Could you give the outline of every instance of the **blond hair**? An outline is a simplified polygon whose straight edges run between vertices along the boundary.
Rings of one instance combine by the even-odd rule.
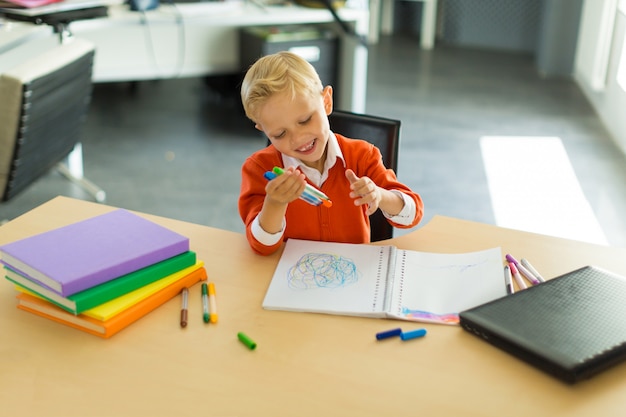
[[[242,83],[241,92],[242,103],[247,117],[254,122],[260,107],[272,96],[277,93],[286,93],[293,99],[299,94],[309,94],[313,97],[323,92],[323,85],[317,72],[309,62],[292,52],[284,51],[265,56],[256,61],[248,70]]]

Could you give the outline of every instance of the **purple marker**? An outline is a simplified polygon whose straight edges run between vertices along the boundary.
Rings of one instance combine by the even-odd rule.
[[[523,276],[533,285],[541,284],[541,281],[523,265],[516,260],[512,255],[506,253],[506,259],[511,263],[513,263],[521,274]]]
[[[519,264],[519,263],[512,255],[508,254],[505,255],[507,256],[505,256],[508,262],[514,263],[517,267]]]

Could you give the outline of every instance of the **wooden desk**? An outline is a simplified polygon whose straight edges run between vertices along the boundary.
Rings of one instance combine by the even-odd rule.
[[[178,324],[180,300],[174,299],[107,341],[15,309],[15,291],[6,280],[0,286],[0,359],[0,401],[3,416],[273,416],[379,416],[400,415],[453,416],[625,416],[626,364],[622,364],[578,385],[569,387],[456,327],[371,319],[262,310],[261,303],[279,256],[262,257],[252,254],[243,235],[231,232],[153,216],[145,216],[190,237],[192,247],[206,263],[207,272],[216,285],[220,322],[214,326],[202,323],[199,285],[191,289],[189,326],[182,330]],[[564,240],[443,217],[437,217],[417,231],[392,240],[400,247],[421,250],[455,252],[501,246],[503,251],[530,259],[548,278],[589,263],[626,274],[626,250]],[[0,227],[0,244],[107,212],[112,207],[59,197]],[[398,326],[409,329],[427,326],[429,334],[423,339],[406,342],[395,340],[375,342],[374,333]],[[257,351],[249,351],[235,338],[238,331],[244,331],[258,343]]]

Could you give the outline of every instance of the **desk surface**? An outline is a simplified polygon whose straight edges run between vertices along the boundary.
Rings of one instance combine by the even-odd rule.
[[[205,262],[210,281],[215,281],[220,322],[211,326],[202,323],[199,285],[192,287],[190,299],[190,323],[184,330],[178,326],[180,299],[174,299],[107,341],[17,310],[14,290],[8,282],[0,283],[0,360],[0,402],[4,414],[12,416],[282,416],[380,415],[477,416],[625,416],[626,364],[622,364],[576,386],[567,386],[467,333],[458,327],[409,323],[396,321],[262,310],[261,303],[280,254],[264,257],[252,254],[243,235],[169,219],[145,216],[190,237],[192,247]],[[440,252],[458,252],[501,246],[502,250],[530,260],[548,278],[591,263],[626,275],[626,250],[565,240],[444,217],[436,217],[420,229],[391,241],[401,248]],[[0,244],[110,211],[113,207],[59,197],[0,227]],[[392,340],[376,343],[374,333],[398,326],[408,329],[426,327],[429,333],[424,339],[407,342]],[[249,351],[235,337],[238,331],[244,331],[259,344],[255,351]]]
[[[0,16],[0,54],[4,54],[6,52],[16,48],[21,45],[40,38],[52,36],[53,31],[52,27],[32,25],[28,23],[9,21],[10,20],[4,21]],[[4,69],[4,65],[0,63],[0,72]],[[6,57],[2,57],[2,61],[4,61]]]

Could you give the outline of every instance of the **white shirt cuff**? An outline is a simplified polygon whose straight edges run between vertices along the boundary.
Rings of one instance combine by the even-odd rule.
[[[384,216],[395,223],[402,225],[410,225],[415,217],[416,212],[416,208],[415,201],[411,198],[405,194],[397,190],[389,190],[398,195],[403,199],[404,205],[403,209],[395,216],[390,215],[382,210]]]
[[[268,233],[260,226],[259,217],[258,215],[253,221],[251,225],[251,232],[255,239],[264,245],[268,246],[272,246],[278,242],[282,239],[286,224],[285,219],[283,219],[282,227],[280,231],[274,234]]]

